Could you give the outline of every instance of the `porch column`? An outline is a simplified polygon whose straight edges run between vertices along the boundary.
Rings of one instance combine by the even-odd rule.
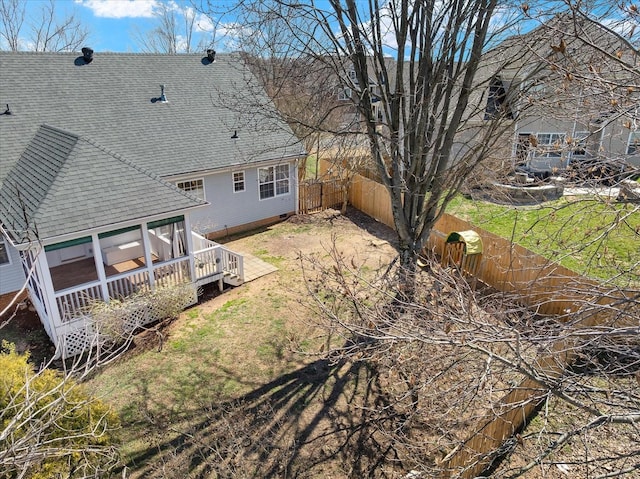
[[[146,223],[141,223],[141,229],[145,261],[146,266],[149,276],[149,284],[151,291],[155,291],[155,278],[152,258],[151,245],[149,237],[148,228]]]
[[[106,273],[104,267],[101,248],[99,239],[98,234],[94,233],[92,236],[92,242],[93,254],[96,270],[100,284],[103,300],[107,303],[109,303],[110,299],[107,282]]]
[[[193,239],[190,222],[189,214],[185,211],[184,218],[184,224],[186,241],[187,245],[187,254],[189,258],[189,264],[191,281],[194,283],[196,282],[196,277],[194,252]]]
[[[34,255],[35,268],[34,272],[40,280],[40,284],[44,296],[43,301],[47,310],[49,318],[48,319],[51,326],[53,326],[52,331],[56,336],[55,331],[63,325],[62,320],[55,296],[55,292],[49,268],[45,250],[42,248],[38,253]]]
[[[295,179],[295,214],[298,215],[300,214],[300,206],[299,191],[300,187],[299,166],[300,158],[297,158],[294,162],[294,174],[290,176]],[[317,167],[316,169],[316,176],[317,174]]]

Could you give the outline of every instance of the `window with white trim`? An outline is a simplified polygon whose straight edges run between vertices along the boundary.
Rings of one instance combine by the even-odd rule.
[[[237,171],[239,172],[234,172],[232,173],[233,183],[233,189],[234,193],[238,192],[242,192],[245,191],[245,176],[244,171]]]
[[[350,100],[352,96],[352,92],[351,88],[344,88],[338,91],[338,100],[343,101]]]
[[[640,131],[632,131],[630,133],[628,145],[627,150],[627,154],[632,155],[636,155],[640,154]]]
[[[587,142],[587,138],[589,138],[590,133],[587,131],[577,131],[575,135],[573,143],[573,150],[572,152],[573,156],[584,156],[586,153]]]
[[[5,241],[4,237],[0,236],[0,266],[7,264],[10,264],[10,260],[9,253],[7,247],[6,241]]]
[[[205,200],[203,179],[197,179],[193,180],[180,181],[176,183],[177,187],[190,194],[204,200]]]
[[[537,133],[537,151],[536,156],[547,157],[558,157],[562,156],[562,150],[565,139],[565,133]]]
[[[284,165],[270,166],[271,167],[258,168],[259,184],[259,196],[260,200],[266,199],[287,194],[289,193],[289,179],[290,173],[289,168],[289,164],[282,164]]]

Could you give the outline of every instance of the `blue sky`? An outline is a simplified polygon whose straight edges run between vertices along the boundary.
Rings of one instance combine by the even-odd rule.
[[[157,0],[55,0],[55,8],[58,15],[62,15],[73,12],[90,31],[87,45],[98,51],[137,52],[141,51],[140,42],[136,42],[136,36],[155,28],[158,24],[154,14],[161,2]],[[198,44],[201,37],[208,42],[212,38],[213,24],[210,18],[196,13],[196,34],[199,38],[193,44]],[[41,9],[48,4],[49,0],[26,0],[26,22],[34,16],[39,17]],[[164,2],[176,9],[177,15],[181,15],[178,10],[185,7],[190,8],[190,1],[177,1]],[[218,3],[223,6],[222,0]]]
[[[90,32],[86,44],[96,51],[137,52],[144,51],[139,38],[158,26],[158,19],[155,15],[162,4],[167,5],[176,12],[177,20],[181,24],[184,9],[192,9],[191,1],[187,0],[53,0],[58,17],[73,13]],[[195,12],[196,24],[192,49],[199,51],[212,46],[218,51],[235,50],[237,46],[232,29],[235,18],[228,8],[240,0],[196,0],[196,3],[210,4],[218,11],[211,17]],[[48,6],[50,0],[24,0],[26,7],[26,17],[23,32],[28,33],[30,20],[40,17],[42,9]],[[544,6],[551,12],[558,11],[550,6],[559,7],[556,0],[545,1],[535,4],[536,15],[544,15]],[[499,11],[495,20],[498,24],[520,9],[513,10],[508,9]],[[525,30],[529,30],[534,22],[525,22],[517,26]],[[30,50],[27,39],[21,45],[22,50]],[[393,50],[394,38],[390,35],[387,44]],[[446,0],[438,0],[442,5],[446,5]],[[323,0],[315,0],[319,5],[323,4]],[[222,14],[225,9],[228,13]]]

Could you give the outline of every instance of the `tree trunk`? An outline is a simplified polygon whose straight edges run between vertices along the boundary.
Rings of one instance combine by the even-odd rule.
[[[419,254],[415,247],[415,243],[406,243],[401,240],[399,255],[398,291],[398,300],[401,302],[411,303],[414,299],[415,295],[417,266],[417,261]]]

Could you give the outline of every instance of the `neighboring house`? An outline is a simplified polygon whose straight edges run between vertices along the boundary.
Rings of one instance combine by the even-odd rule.
[[[83,54],[0,52],[0,104],[7,106],[0,116],[0,294],[11,294],[25,285],[47,331],[60,354],[71,355],[83,351],[92,333],[88,308],[97,300],[123,299],[138,291],[152,291],[160,285],[187,283],[193,285],[184,305],[195,302],[197,287],[210,282],[239,284],[243,281],[242,257],[209,239],[280,220],[297,212],[297,164],[303,149],[237,55],[172,55],[95,53],[83,48]],[[146,317],[142,322],[160,318]]]
[[[358,105],[362,90],[354,68],[347,63],[344,75],[338,78],[335,88],[335,97],[338,103],[337,108],[340,113],[342,128],[348,130],[359,130],[363,129],[362,123],[364,120],[359,111]],[[380,99],[381,89],[384,85],[384,79],[379,80],[372,78],[368,78],[368,83],[367,87],[371,94],[371,104],[372,110],[376,123],[383,123],[386,117]],[[394,60],[387,58],[387,66],[392,64]]]
[[[482,74],[487,75],[487,87],[484,95],[485,119],[491,119],[496,113],[512,121],[511,166],[542,176],[559,173],[571,166],[592,165],[597,160],[640,167],[640,150],[637,145],[640,138],[640,98],[632,85],[637,85],[637,74],[627,66],[634,55],[623,41],[597,25],[559,15],[528,33],[510,38],[485,55]],[[574,28],[582,34],[573,39]],[[589,44],[586,39],[596,44],[597,48]],[[626,65],[619,62],[615,58],[621,59]]]
[[[481,149],[487,143],[491,145],[490,157],[484,164],[497,176],[513,173],[513,169],[523,169],[541,177],[563,172],[571,165],[588,172],[594,164],[608,164],[614,169],[624,164],[640,168],[640,98],[637,69],[631,68],[636,54],[622,40],[601,27],[574,19],[563,13],[525,34],[509,37],[485,52],[478,69],[464,118],[468,118],[460,129],[450,156],[452,162],[460,160],[468,152]],[[358,106],[363,90],[348,59],[331,65],[345,72],[336,80],[322,82],[328,85],[336,85],[338,104],[343,103],[344,107],[335,110],[341,113],[344,127],[351,130],[364,129]],[[385,69],[390,77],[376,79],[374,74],[369,77],[367,87],[371,94],[372,110],[378,131],[384,131],[386,120],[380,99],[387,87],[394,92],[396,66],[393,59],[385,58]],[[415,74],[406,61],[403,76],[405,83]],[[369,72],[383,70],[375,67],[375,59],[369,58]],[[582,33],[581,37],[571,39],[572,28]],[[438,98],[432,98],[434,108],[442,108]],[[334,108],[336,103],[326,102],[327,108]]]

